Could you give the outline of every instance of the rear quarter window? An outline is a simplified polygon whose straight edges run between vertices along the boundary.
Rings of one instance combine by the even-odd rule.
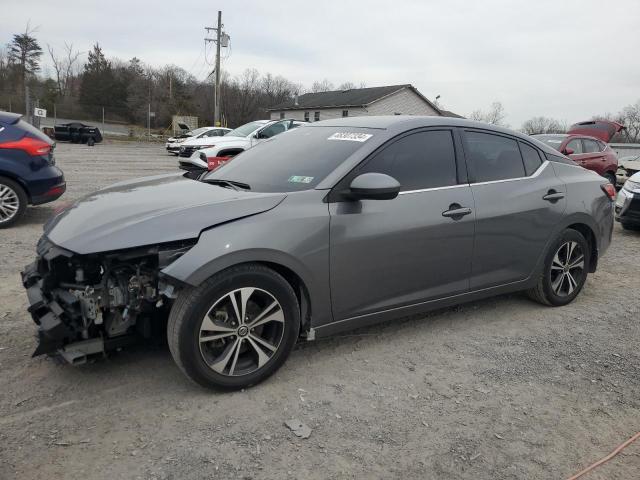
[[[542,160],[538,151],[538,150],[532,147],[525,143],[520,142],[520,147],[523,159],[525,170],[526,175],[529,176],[533,174],[540,166],[542,164]]]

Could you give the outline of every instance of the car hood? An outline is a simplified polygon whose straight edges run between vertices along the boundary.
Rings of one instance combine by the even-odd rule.
[[[189,139],[184,142],[184,146],[194,145],[192,146],[205,145],[211,145],[215,144],[216,146],[220,144],[234,142],[242,142],[248,139],[245,137],[231,136],[225,135],[218,137],[210,137]]]
[[[571,126],[567,133],[570,134],[585,135],[597,138],[607,143],[611,141],[615,134],[626,128],[622,124],[612,121],[597,120],[591,121],[580,122]]]
[[[285,198],[286,194],[255,193],[234,190],[185,178],[180,174],[169,174],[122,182],[91,194],[78,201],[51,219],[45,226],[45,235],[56,245],[79,254],[95,253],[196,238],[202,230],[226,222],[267,211],[275,207]]]

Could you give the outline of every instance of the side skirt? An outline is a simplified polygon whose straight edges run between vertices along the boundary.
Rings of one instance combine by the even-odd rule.
[[[538,278],[534,276],[525,280],[509,284],[433,300],[386,310],[365,315],[348,318],[313,328],[315,339],[333,335],[340,332],[351,330],[413,315],[482,299],[498,295],[525,290],[532,287]]]

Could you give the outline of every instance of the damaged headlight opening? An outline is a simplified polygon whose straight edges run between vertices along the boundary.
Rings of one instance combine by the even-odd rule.
[[[78,255],[55,246],[43,237],[38,244],[38,259],[28,266],[22,274],[23,283],[27,291],[30,306],[29,311],[38,326],[39,343],[33,355],[59,354],[70,363],[84,363],[91,355],[102,355],[107,352],[163,332],[170,307],[171,299],[175,297],[174,285],[169,284],[161,278],[160,271],[184,254],[195,244],[195,240],[89,255]]]

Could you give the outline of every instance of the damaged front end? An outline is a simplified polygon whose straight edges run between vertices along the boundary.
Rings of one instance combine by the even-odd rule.
[[[37,246],[37,260],[26,267],[22,275],[23,284],[27,290],[29,311],[38,327],[39,344],[32,356],[46,354],[59,355],[72,364],[84,363],[91,356],[102,355],[127,345],[163,334],[172,298],[175,298],[175,287],[160,278],[160,271],[190,249],[196,241],[183,241],[160,245],[97,254],[79,255],[61,248],[42,237]]]

